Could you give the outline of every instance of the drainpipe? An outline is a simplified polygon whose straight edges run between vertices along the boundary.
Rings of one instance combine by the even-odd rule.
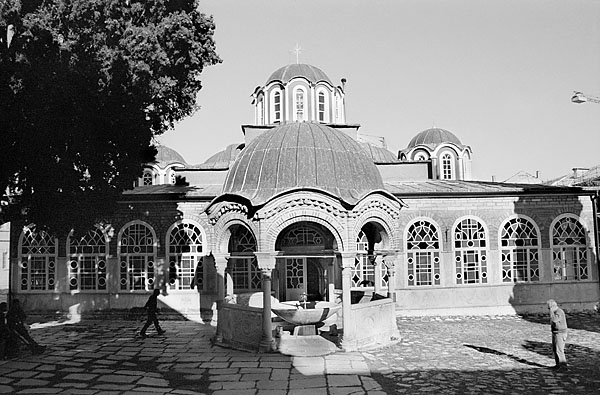
[[[598,239],[599,234],[598,229],[599,224],[598,223],[599,218],[598,217],[598,210],[597,208],[599,200],[600,191],[596,190],[594,195],[591,196],[593,215],[594,233],[596,262],[598,271],[598,283],[600,289],[600,258],[598,255],[600,252],[600,242]]]

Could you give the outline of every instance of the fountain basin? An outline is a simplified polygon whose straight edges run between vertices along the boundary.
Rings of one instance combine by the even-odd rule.
[[[309,302],[305,303],[303,302],[294,301],[290,302],[281,302],[276,305],[272,306],[272,312],[285,321],[294,325],[315,325],[324,321],[336,313],[341,307],[341,305],[330,302]]]

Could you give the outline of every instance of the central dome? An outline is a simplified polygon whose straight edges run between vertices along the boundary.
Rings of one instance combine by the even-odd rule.
[[[289,123],[277,127],[266,132],[252,140],[240,154],[230,169],[224,184],[223,193],[240,195],[246,197],[256,206],[264,204],[277,194],[296,188],[314,188],[326,191],[336,196],[346,203],[354,205],[368,192],[384,188],[381,175],[363,147],[349,136],[338,130],[321,124],[311,123]]]
[[[271,74],[271,75],[267,80],[266,85],[274,81],[278,81],[283,83],[287,83],[292,79],[296,77],[303,77],[312,83],[316,83],[320,81],[324,81],[332,85],[331,81],[327,75],[320,69],[314,66],[307,64],[290,64],[280,68]]]

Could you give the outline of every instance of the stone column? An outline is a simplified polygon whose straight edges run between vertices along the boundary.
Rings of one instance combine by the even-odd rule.
[[[272,334],[271,309],[271,286],[272,272],[275,267],[276,261],[276,253],[271,251],[272,252],[255,252],[258,266],[262,273],[263,308],[262,336],[259,348],[259,352],[269,352],[274,350],[275,346]]]
[[[383,265],[383,256],[379,255],[377,255],[373,257],[374,272],[375,273],[374,278],[374,294],[379,292],[381,289],[381,279],[382,281],[381,271],[384,266]]]
[[[217,272],[217,296],[216,300],[217,314],[217,328],[215,336],[215,342],[222,342],[222,325],[220,317],[222,308],[224,301],[224,281],[225,271],[227,267],[229,256],[229,254],[213,254],[215,264],[215,268]]]
[[[392,299],[392,301],[396,301],[395,285],[396,279],[396,267],[395,263],[396,263],[397,256],[395,255],[387,255],[383,257],[383,263],[388,271],[388,297]]]
[[[340,253],[342,260],[342,303],[343,325],[343,338],[342,343],[350,344],[351,340],[355,337],[353,333],[351,321],[352,317],[351,310],[351,281],[352,269],[355,267],[356,251],[345,251]],[[348,349],[348,347],[344,345],[343,349]]]

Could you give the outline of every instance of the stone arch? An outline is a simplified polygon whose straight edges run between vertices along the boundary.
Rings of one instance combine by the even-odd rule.
[[[267,229],[265,233],[265,238],[261,240],[259,248],[265,251],[274,251],[279,235],[287,228],[292,225],[302,222],[310,222],[320,224],[331,233],[337,245],[338,250],[344,250],[345,243],[338,229],[340,230],[346,228],[341,223],[337,222],[333,224],[319,217],[319,213],[314,210],[295,210],[295,215],[287,216],[273,222]]]
[[[258,244],[260,239],[256,227],[249,223],[243,215],[232,213],[224,216],[215,224],[214,235],[214,246],[215,250],[214,253],[227,253],[228,251],[229,243],[231,235],[231,228],[236,225],[240,225],[249,229],[253,234]]]

